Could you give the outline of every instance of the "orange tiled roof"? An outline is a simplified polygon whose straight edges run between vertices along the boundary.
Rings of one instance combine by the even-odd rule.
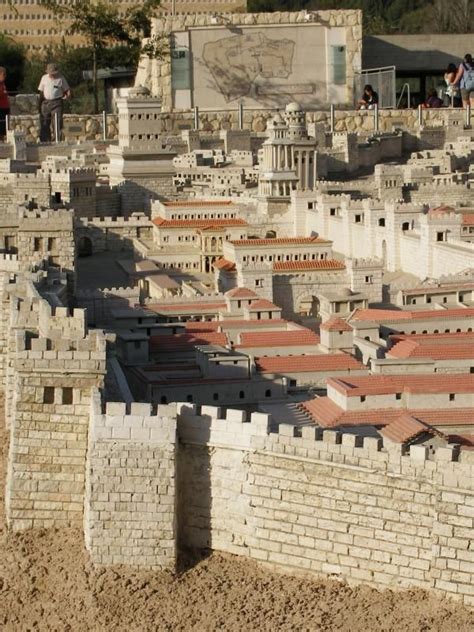
[[[364,395],[380,395],[400,392],[413,393],[474,393],[474,374],[444,374],[435,373],[431,374],[382,375],[359,376],[344,378],[329,378],[326,383],[347,397],[354,397]]]
[[[248,225],[245,220],[238,218],[210,219],[189,219],[169,220],[161,217],[157,217],[151,221],[157,226],[164,228],[189,228],[204,229],[216,227],[226,228],[227,227],[246,226]]]
[[[248,288],[244,287],[236,287],[226,292],[226,296],[233,298],[254,298],[258,296],[254,291]]]
[[[249,306],[245,307],[251,311],[266,310],[281,310],[281,308],[270,301],[265,299],[257,299],[259,300],[252,301]]]
[[[313,332],[307,329],[299,329],[301,330],[286,331],[244,332],[240,334],[240,344],[235,346],[240,348],[251,347],[265,347],[288,346],[296,346],[317,345],[321,342],[319,336]]]
[[[465,225],[474,226],[474,213],[466,213],[462,215],[462,221],[463,225]]]
[[[273,269],[276,272],[280,271],[284,272],[321,270],[322,271],[327,271],[344,270],[346,266],[343,262],[337,260],[325,259],[324,260],[296,261],[274,262]]]
[[[163,205],[167,207],[206,207],[208,206],[213,207],[230,206],[234,206],[233,201],[223,200],[218,201],[214,200],[182,200],[180,201],[172,201],[162,202]]]
[[[321,324],[320,329],[327,331],[344,331],[349,332],[353,329],[350,324],[340,317],[336,316],[333,316]]]
[[[380,432],[384,438],[386,438],[394,442],[404,444],[412,441],[424,433],[435,434],[442,434],[433,429],[406,412],[403,412],[400,416],[395,419],[382,428]]]
[[[219,321],[213,320],[215,321],[187,321],[184,323],[178,323],[178,325],[184,326],[187,332],[191,333],[205,331],[216,331],[222,323]]]
[[[198,345],[220,345],[224,346],[228,344],[227,335],[224,333],[216,332],[202,331],[198,333],[191,333],[168,335],[159,335],[150,337],[150,350],[153,352],[160,352],[165,353],[173,351],[185,351]]]
[[[318,237],[283,237],[279,238],[252,239],[234,240],[229,242],[236,247],[259,246],[286,245],[300,245],[322,243],[332,243],[331,241]]]
[[[274,373],[289,372],[293,373],[302,372],[324,372],[331,371],[356,370],[365,368],[362,364],[350,355],[341,353],[339,354],[304,355],[280,357],[265,357],[255,358],[256,367],[258,372],[263,373]]]
[[[435,426],[474,426],[474,408],[426,409],[417,409],[405,410],[397,408],[346,411],[337,405],[328,397],[320,397],[300,403],[300,407],[310,415],[316,423],[323,427],[328,428],[363,425],[370,425],[378,427],[383,427],[400,417],[403,412],[426,424]]]
[[[356,309],[351,317],[351,321],[370,321],[379,322],[391,320],[416,320],[446,318],[458,318],[456,317],[470,318],[474,318],[474,308],[455,308],[428,310],[413,311],[397,310],[389,310],[369,308],[365,309]]]
[[[235,271],[236,267],[235,263],[228,260],[224,258],[220,258],[214,262],[213,265],[215,268],[227,271]]]
[[[464,341],[457,344],[448,344],[444,343],[438,344],[434,342],[430,344],[425,344],[422,342],[408,339],[398,342],[386,355],[391,358],[429,358],[435,360],[449,360],[474,359],[474,343],[469,343],[468,341]]]

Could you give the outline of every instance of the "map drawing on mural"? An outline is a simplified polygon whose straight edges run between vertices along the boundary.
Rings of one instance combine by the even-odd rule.
[[[269,79],[288,79],[292,71],[295,42],[288,39],[277,40],[268,38],[262,31],[257,33],[237,35],[206,43],[203,48],[203,59],[214,79],[219,90],[227,101],[249,96],[258,78]]]

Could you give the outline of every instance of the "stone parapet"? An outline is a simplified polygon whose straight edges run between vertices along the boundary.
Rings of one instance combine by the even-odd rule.
[[[97,392],[91,399],[91,408],[88,451],[86,468],[85,515],[84,523],[86,545],[94,562],[100,565],[121,564],[155,570],[176,569],[176,509],[175,459],[176,447],[176,406],[162,406],[154,416],[148,404],[132,403],[128,415],[124,403],[107,403],[106,412],[102,414],[99,396]]]

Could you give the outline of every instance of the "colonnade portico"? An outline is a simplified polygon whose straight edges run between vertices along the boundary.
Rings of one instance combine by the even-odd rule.
[[[283,118],[278,112],[269,122],[267,127],[268,137],[263,146],[261,175],[259,179],[259,193],[260,197],[288,198],[295,189],[304,190],[313,188],[317,180],[317,159],[316,140],[308,137],[305,121],[305,113],[297,103],[288,104]]]

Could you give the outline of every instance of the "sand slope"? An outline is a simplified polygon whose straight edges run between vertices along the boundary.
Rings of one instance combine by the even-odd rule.
[[[102,570],[93,568],[83,546],[80,530],[56,530],[13,534],[5,532],[3,501],[6,437],[2,423],[0,435],[1,485],[0,558],[0,628],[6,632],[33,630],[64,631],[200,631],[270,631],[425,632],[429,631],[470,632],[474,631],[474,613],[454,602],[444,601],[418,590],[399,592],[380,592],[364,586],[352,588],[334,581],[316,581],[270,572],[254,563],[231,556],[216,554],[196,564],[178,577],[165,573],[138,573],[122,568]]]

